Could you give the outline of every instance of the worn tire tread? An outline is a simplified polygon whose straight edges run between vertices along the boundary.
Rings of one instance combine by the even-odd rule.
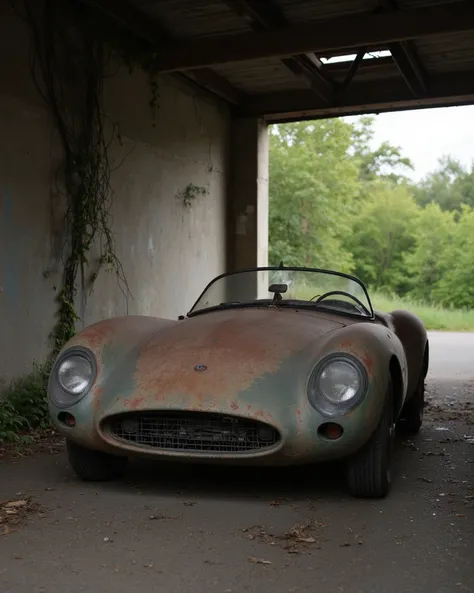
[[[353,496],[362,497],[385,497],[388,493],[390,484],[385,475],[383,469],[383,457],[387,445],[386,440],[388,431],[393,418],[393,390],[391,381],[390,381],[382,414],[378,425],[371,437],[361,450],[356,453],[348,462],[347,478],[350,491]]]

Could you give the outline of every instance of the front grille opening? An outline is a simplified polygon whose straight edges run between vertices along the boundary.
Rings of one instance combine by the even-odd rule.
[[[176,451],[228,453],[251,452],[271,447],[279,442],[280,436],[276,429],[260,421],[219,414],[200,412],[135,412],[118,415],[107,419],[105,427],[115,439],[146,448]]]

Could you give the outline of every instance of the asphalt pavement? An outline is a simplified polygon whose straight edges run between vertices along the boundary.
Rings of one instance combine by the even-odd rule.
[[[152,464],[134,464],[124,482],[86,485],[73,478],[64,452],[0,460],[0,502],[12,520],[0,540],[0,593],[128,593],[132,592],[185,593],[296,593],[308,591],[330,593],[448,593],[474,591],[474,364],[474,334],[435,333],[430,334],[432,366],[428,376],[428,402],[425,425],[416,439],[397,442],[395,483],[388,499],[375,501],[351,499],[346,493],[338,465],[280,470],[201,468],[182,466],[165,469]]]

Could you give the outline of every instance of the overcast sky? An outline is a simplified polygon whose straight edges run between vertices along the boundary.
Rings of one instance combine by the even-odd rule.
[[[445,154],[450,154],[461,161],[464,165],[469,167],[474,160],[474,106],[457,107],[420,110],[381,114],[376,116],[374,145],[378,145],[385,140],[396,146],[400,146],[403,154],[411,159],[415,167],[415,171],[411,176],[414,180],[418,180],[429,172],[436,168],[438,159]]]

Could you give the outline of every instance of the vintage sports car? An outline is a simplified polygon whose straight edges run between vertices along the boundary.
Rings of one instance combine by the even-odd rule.
[[[333,271],[279,266],[223,274],[210,282],[187,315],[174,320],[142,316],[110,318],[81,330],[61,351],[53,367],[48,386],[49,409],[54,424],[66,438],[69,459],[75,473],[84,480],[104,480],[121,476],[130,456],[146,456],[161,460],[237,464],[286,465],[345,459],[349,491],[355,496],[384,497],[391,484],[391,462],[396,423],[413,434],[419,430],[423,417],[425,379],[428,369],[429,355],[427,334],[420,320],[408,312],[374,313],[365,285],[355,277]]]

